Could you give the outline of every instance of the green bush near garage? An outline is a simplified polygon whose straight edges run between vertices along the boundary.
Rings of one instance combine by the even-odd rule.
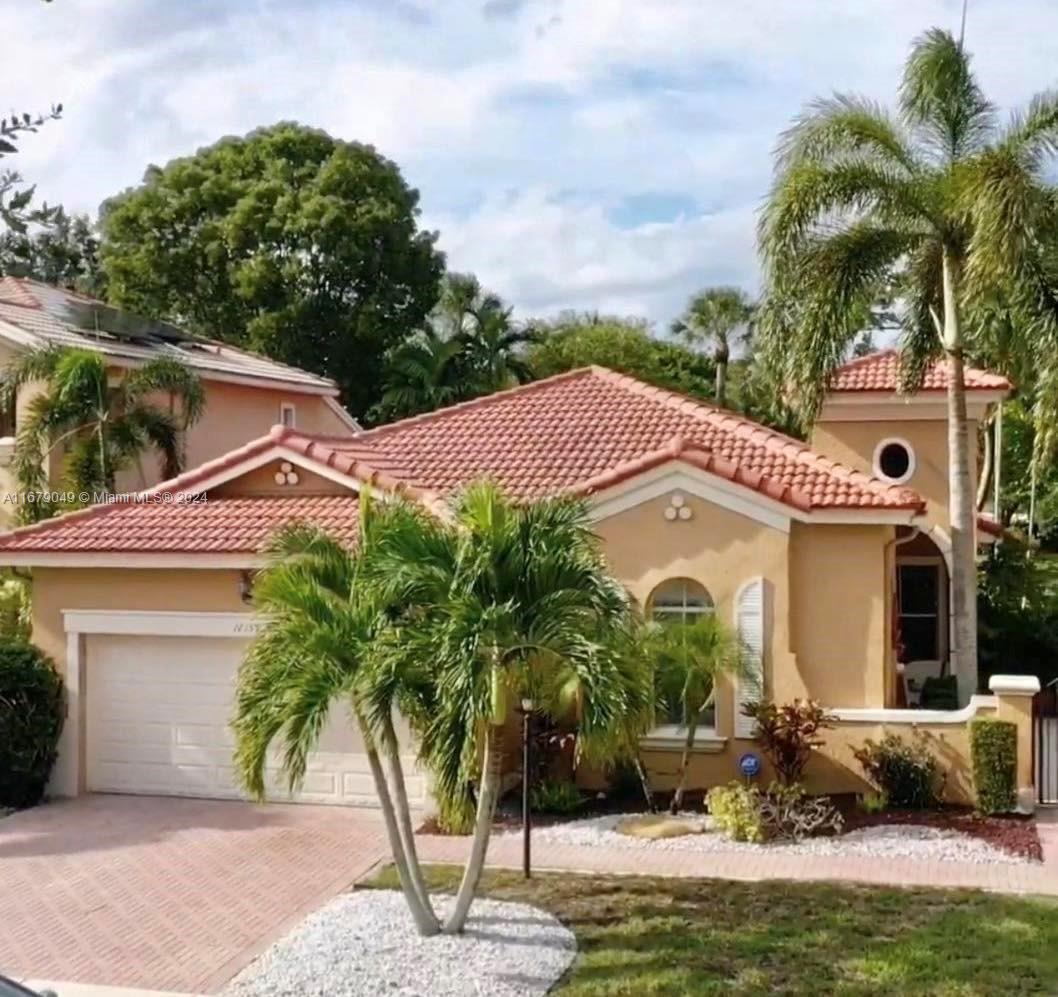
[[[58,742],[65,716],[65,698],[62,680],[53,661],[31,643],[21,638],[0,638],[0,784],[0,807],[17,809],[32,806],[40,802],[57,756]]]
[[[991,719],[974,720],[970,726],[971,751],[973,778],[977,801],[977,809],[984,814],[1006,813],[1016,808],[1017,727],[1014,723]]]

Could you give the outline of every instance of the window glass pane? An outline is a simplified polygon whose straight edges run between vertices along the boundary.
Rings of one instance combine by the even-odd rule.
[[[902,617],[901,622],[901,642],[903,646],[903,660],[908,661],[935,661],[939,659],[937,617]]]
[[[890,443],[881,449],[879,456],[879,468],[883,475],[891,479],[899,479],[904,477],[910,468],[910,455],[908,451],[901,443]]]
[[[899,578],[900,610],[901,614],[928,614],[935,615],[939,613],[939,568],[935,565],[905,565],[899,565]]]
[[[673,579],[660,584],[651,595],[649,604],[652,614],[660,614],[668,612],[701,611],[713,609],[713,600],[707,590],[697,582],[687,579]]]
[[[685,719],[682,709],[675,704],[671,709],[660,711],[656,717],[656,723],[660,725],[666,725],[685,726]],[[704,728],[715,728],[715,707],[711,706],[701,714],[698,726],[699,732]]]

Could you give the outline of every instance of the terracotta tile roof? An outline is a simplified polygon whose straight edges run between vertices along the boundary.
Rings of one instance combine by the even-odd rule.
[[[816,453],[807,445],[734,414],[599,367],[582,369],[358,434],[352,439],[398,459],[412,485],[446,495],[476,477],[492,477],[518,499],[569,491],[591,493],[678,455],[722,477],[738,482],[802,510],[825,508],[920,508],[923,500],[911,489],[892,486]]]
[[[899,390],[899,354],[897,350],[891,349],[873,353],[850,361],[836,369],[830,378],[830,391],[855,392],[895,392]],[[1010,390],[1011,383],[1003,376],[966,365],[964,369],[964,378],[967,390]],[[948,386],[948,363],[944,360],[937,360],[927,372],[920,391],[945,391]]]
[[[358,498],[353,492],[346,495],[298,496],[293,495],[237,496],[187,502],[138,501],[112,505],[100,505],[0,536],[0,550],[17,551],[160,553],[257,553],[277,528],[299,520],[318,525],[346,542],[354,542],[358,534]]]
[[[303,497],[296,495],[213,499],[208,496],[212,481],[240,465],[277,449],[312,462],[385,491],[397,491],[440,511],[445,498],[475,478],[490,477],[519,500],[562,493],[591,494],[677,458],[798,510],[923,510],[923,499],[911,489],[890,485],[819,454],[806,445],[739,416],[596,366],[578,370],[349,437],[313,437],[277,425],[270,434],[144,493],[148,496],[208,494],[204,503],[141,502],[98,506],[0,536],[0,551],[253,551],[280,522],[305,517],[354,537],[357,518],[355,497]]]
[[[178,359],[207,377],[211,375],[245,378],[267,384],[281,383],[286,387],[336,395],[338,390],[332,380],[211,339],[190,335],[178,343],[155,338],[139,338],[134,341],[105,332],[90,332],[76,325],[71,314],[71,306],[103,305],[103,303],[68,290],[24,278],[0,277],[0,323],[9,325],[28,337],[31,344],[44,343],[95,350],[113,357],[118,361],[141,362],[161,356]]]

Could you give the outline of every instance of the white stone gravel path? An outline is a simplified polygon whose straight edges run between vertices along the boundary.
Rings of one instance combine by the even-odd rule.
[[[240,973],[222,993],[227,997],[376,997],[533,997],[546,994],[568,968],[576,954],[575,936],[550,914],[528,905],[490,900],[475,900],[465,935],[422,938],[416,933],[402,895],[397,891],[365,890],[340,895],[313,914]],[[435,907],[441,915],[451,898],[435,898]]]
[[[981,864],[1021,864],[1031,861],[996,848],[983,840],[959,831],[907,824],[882,825],[860,829],[838,836],[807,839],[801,843],[773,842],[762,844],[734,842],[717,831],[656,840],[638,838],[618,833],[615,829],[618,822],[634,814],[621,814],[587,818],[533,829],[534,841],[563,845],[600,846],[625,849],[724,853],[739,852],[758,854],[764,852],[790,855],[877,858],[899,858]],[[503,835],[519,835],[521,831],[508,831]]]

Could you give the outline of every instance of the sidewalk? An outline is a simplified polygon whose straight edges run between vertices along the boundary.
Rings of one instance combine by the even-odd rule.
[[[985,864],[850,857],[793,856],[763,852],[756,856],[741,852],[696,854],[686,851],[556,845],[541,841],[533,843],[532,866],[539,871],[568,871],[605,874],[711,878],[747,881],[771,880],[836,881],[874,885],[950,888],[975,888],[993,892],[1058,896],[1058,809],[1040,813],[1038,826],[1044,857],[1044,864]],[[421,834],[417,839],[421,861],[435,863],[464,863],[471,839]],[[522,841],[516,834],[491,838],[486,864],[494,868],[517,869],[522,868]]]

